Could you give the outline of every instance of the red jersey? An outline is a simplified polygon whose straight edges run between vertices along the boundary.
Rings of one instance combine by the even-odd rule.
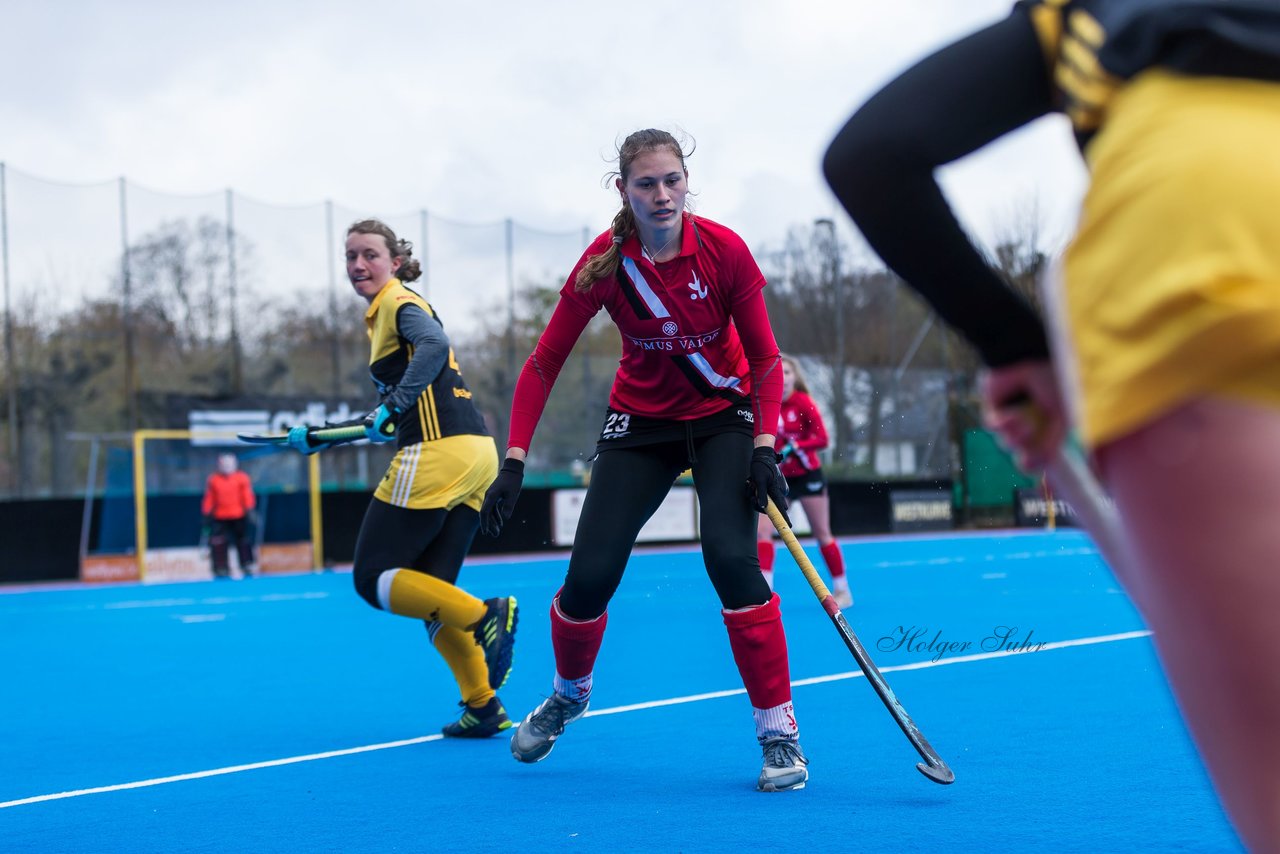
[[[518,378],[512,406],[509,446],[527,449],[557,375],[584,327],[604,307],[622,335],[622,354],[610,394],[610,407],[622,412],[668,420],[692,420],[712,414],[732,405],[751,404],[756,435],[769,431],[776,422],[782,383],[778,348],[770,326],[762,294],[765,279],[742,239],[730,229],[704,218],[684,214],[681,253],[673,260],[654,265],[634,234],[619,246],[622,259],[617,275],[597,280],[586,293],[574,290],[577,272],[590,258],[607,250],[613,237],[606,230],[592,242],[570,275],[551,318]]]
[[[780,465],[782,474],[787,477],[796,477],[820,468],[821,464],[816,452],[828,446],[828,436],[817,406],[808,394],[797,389],[781,403],[775,449],[779,453],[789,443],[794,450]]]
[[[209,476],[202,504],[202,514],[218,520],[225,520],[243,518],[256,506],[249,476],[245,472],[238,470],[228,474],[217,472]]]

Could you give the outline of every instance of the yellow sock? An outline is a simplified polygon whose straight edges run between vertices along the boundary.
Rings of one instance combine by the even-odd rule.
[[[470,632],[442,625],[436,633],[433,641],[437,650],[449,666],[459,686],[461,697],[466,704],[474,708],[485,706],[496,693],[489,687],[488,672],[483,653]]]
[[[399,569],[384,572],[379,579],[379,599],[384,609],[396,614],[466,630],[474,626],[484,615],[486,608],[484,602],[452,584],[414,570]]]

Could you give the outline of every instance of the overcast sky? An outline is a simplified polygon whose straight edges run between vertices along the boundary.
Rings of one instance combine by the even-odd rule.
[[[427,208],[433,215],[466,222],[516,221],[543,230],[603,230],[616,207],[616,194],[600,187],[616,142],[636,127],[684,129],[698,144],[689,166],[698,212],[736,228],[754,246],[780,242],[789,227],[837,212],[818,165],[826,144],[854,107],[898,70],[949,39],[1008,14],[1010,0],[653,0],[649,3],[388,1],[363,5],[296,0],[140,2],[136,0],[0,0],[0,160],[17,172],[69,183],[108,181],[122,175],[140,186],[169,193],[196,194],[230,188],[257,200],[289,206],[329,200],[348,208],[385,216]],[[1050,233],[1066,234],[1078,203],[1084,176],[1064,125],[1050,118],[945,171],[944,182],[963,220],[988,240],[1035,203]]]

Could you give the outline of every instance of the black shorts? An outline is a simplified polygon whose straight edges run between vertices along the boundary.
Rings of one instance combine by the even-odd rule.
[[[789,491],[788,500],[794,500],[806,497],[826,495],[826,481],[822,469],[818,468],[797,476],[791,476],[786,478]]]
[[[750,402],[744,401],[702,418],[686,421],[653,418],[621,412],[609,407],[594,453],[616,448],[630,448],[674,442],[690,442],[695,439],[726,432],[738,432],[754,437],[754,418]]]

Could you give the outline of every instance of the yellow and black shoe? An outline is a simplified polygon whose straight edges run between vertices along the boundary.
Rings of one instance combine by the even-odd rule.
[[[474,629],[474,635],[477,643],[483,651],[489,675],[490,688],[496,691],[505,684],[513,666],[513,653],[518,616],[517,601],[515,597],[505,597],[485,600],[486,612]]]
[[[464,710],[458,721],[447,724],[442,729],[442,734],[447,737],[458,738],[487,738],[512,727],[512,723],[496,695],[482,708],[473,708],[460,702]]]

